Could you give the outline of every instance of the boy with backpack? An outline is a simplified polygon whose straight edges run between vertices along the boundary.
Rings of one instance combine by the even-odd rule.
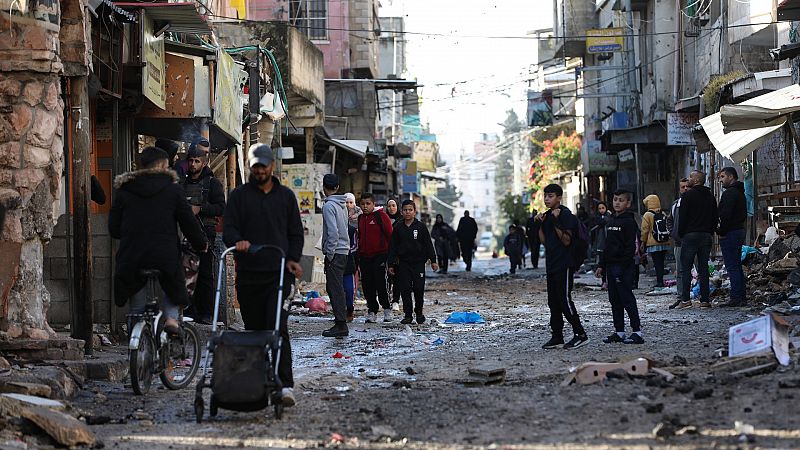
[[[510,261],[510,274],[516,274],[516,268],[522,264],[523,250],[523,244],[524,240],[522,235],[518,231],[516,225],[512,224],[509,228],[509,233],[505,238],[503,244],[504,250]]]
[[[565,349],[572,349],[580,347],[589,341],[572,299],[573,279],[575,269],[581,265],[586,256],[588,245],[586,239],[587,231],[567,207],[561,205],[563,190],[558,184],[550,184],[544,188],[544,203],[548,210],[537,215],[535,220],[541,223],[538,236],[545,247],[545,255],[548,301],[550,316],[551,339],[543,345],[543,349],[551,349],[561,346]],[[565,344],[563,335],[564,317],[572,325],[574,337]]]
[[[376,210],[374,196],[370,193],[363,193],[360,200],[362,213],[358,218],[358,245],[359,269],[361,276],[362,289],[367,301],[368,311],[365,323],[376,323],[379,306],[383,308],[384,322],[392,322],[391,306],[389,302],[387,280],[387,256],[392,235],[392,221],[383,209]]]
[[[646,253],[653,262],[655,268],[657,280],[655,288],[664,288],[664,273],[666,253],[671,247],[670,235],[667,224],[667,219],[661,208],[660,198],[656,195],[649,195],[644,198],[643,202],[647,209],[642,218],[641,237],[642,246],[644,247],[642,253]]]
[[[608,293],[611,306],[615,332],[603,339],[604,343],[643,344],[640,320],[638,309],[633,291],[634,278],[637,267],[634,259],[638,229],[633,213],[629,210],[632,194],[626,190],[614,191],[612,205],[615,214],[606,222],[606,233],[605,250],[601,254],[600,265],[595,274],[599,279],[605,275],[608,285]],[[631,324],[632,334],[626,338],[625,331],[625,315],[626,311]]]

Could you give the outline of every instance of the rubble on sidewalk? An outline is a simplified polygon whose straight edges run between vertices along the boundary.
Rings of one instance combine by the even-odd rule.
[[[483,366],[470,367],[468,370],[468,378],[462,382],[466,387],[472,387],[490,385],[503,383],[505,381],[506,371],[505,367],[500,366],[482,365]]]
[[[652,371],[657,374],[665,378],[673,378],[672,374],[662,369],[656,371],[652,362],[645,358],[638,358],[623,362],[617,363],[586,362],[577,367],[571,369],[569,374],[560,385],[567,386],[574,383],[582,385],[594,384],[605,380],[608,378],[620,378],[626,374],[630,376],[645,376]]]

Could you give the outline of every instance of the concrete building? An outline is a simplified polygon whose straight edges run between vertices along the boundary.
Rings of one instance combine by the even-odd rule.
[[[498,162],[497,145],[499,140],[496,134],[481,134],[481,140],[475,143],[472,149],[463,151],[459,156],[459,160],[447,166],[449,181],[463,194],[454,212],[457,218],[463,217],[463,211],[469,211],[478,224],[480,231],[491,231],[497,219],[497,211],[496,186],[494,182],[496,175],[496,167]]]

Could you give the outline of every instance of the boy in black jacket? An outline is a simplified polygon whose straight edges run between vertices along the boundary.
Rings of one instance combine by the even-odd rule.
[[[388,259],[390,265],[388,274],[397,276],[396,288],[400,289],[403,302],[404,318],[400,323],[405,324],[411,324],[413,320],[412,313],[416,313],[416,320],[418,324],[425,323],[425,318],[423,314],[425,279],[425,266],[427,262],[431,261],[432,270],[437,271],[436,254],[427,227],[416,219],[416,204],[411,200],[405,200],[402,204],[401,212],[403,219],[395,224],[391,238]],[[412,304],[411,293],[413,292],[415,304]]]
[[[615,332],[602,340],[606,343],[621,342],[627,344],[643,344],[638,309],[633,291],[634,273],[636,266],[634,259],[636,248],[636,238],[639,231],[633,214],[629,209],[631,201],[631,192],[621,190],[613,193],[613,205],[614,215],[607,221],[606,232],[605,250],[601,254],[600,266],[595,273],[596,277],[601,278],[604,272],[607,278],[609,299],[611,305]],[[624,315],[628,313],[633,333],[626,338]]]

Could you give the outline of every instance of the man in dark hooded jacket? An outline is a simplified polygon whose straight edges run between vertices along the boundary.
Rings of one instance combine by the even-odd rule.
[[[470,217],[469,211],[465,211],[463,216],[459,221],[456,233],[461,250],[461,255],[466,265],[466,271],[471,271],[473,254],[476,236],[477,236],[478,228],[477,224],[474,218]]]
[[[734,167],[724,167],[718,174],[718,179],[724,189],[718,206],[719,224],[717,232],[720,238],[719,242],[726,268],[731,282],[730,300],[722,306],[742,306],[745,302],[745,279],[741,262],[741,252],[745,237],[745,224],[747,216],[747,208],[744,190],[744,184],[738,180],[738,173]]]
[[[116,305],[121,306],[144,287],[146,280],[138,271],[145,269],[157,269],[161,273],[159,281],[166,295],[164,309],[167,316],[167,326],[177,326],[177,311],[171,305],[188,305],[188,300],[178,238],[178,227],[196,250],[204,252],[207,248],[207,240],[199,223],[195,218],[173,171],[168,169],[168,156],[163,150],[153,147],[143,149],[140,158],[141,170],[125,173],[116,177],[114,184],[115,189],[108,225],[111,238],[121,239],[116,256],[114,293]],[[131,303],[131,310],[145,306]]]
[[[225,210],[225,194],[221,182],[215,178],[213,173],[208,166],[208,157],[206,153],[194,147],[187,153],[188,171],[186,176],[180,180],[193,213],[201,223],[210,245],[216,241],[216,227],[219,217],[223,215]],[[192,311],[187,313],[201,323],[210,324],[212,319],[213,311],[214,281],[213,267],[215,255],[210,251],[200,255],[197,282],[192,302]]]

